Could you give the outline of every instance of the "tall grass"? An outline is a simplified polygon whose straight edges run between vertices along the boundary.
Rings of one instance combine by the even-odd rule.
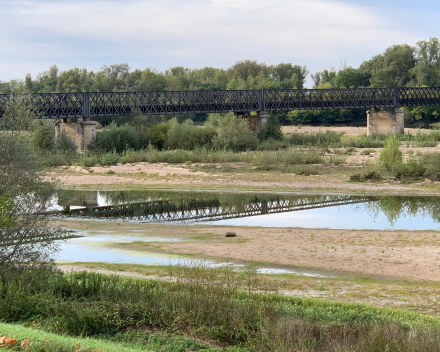
[[[44,153],[41,159],[46,166],[56,166],[77,164],[87,167],[98,165],[114,165],[120,163],[133,163],[140,162],[159,163],[182,164],[189,162],[194,163],[217,163],[240,162],[248,163],[256,165],[263,163],[292,165],[317,164],[325,162],[322,151],[314,148],[309,149],[289,148],[273,151],[259,151],[237,152],[221,150],[212,150],[204,148],[193,150],[185,150],[181,149],[164,151],[160,151],[151,146],[144,150],[137,151],[131,149],[125,150],[121,155],[115,152],[92,154],[88,153],[71,155],[68,156],[64,153]]]
[[[351,351],[385,351],[389,345],[389,351],[436,351],[440,342],[440,319],[412,312],[307,298],[287,297],[274,294],[253,293],[256,287],[253,272],[245,273],[240,283],[230,267],[214,269],[195,267],[172,273],[173,281],[160,281],[136,279],[82,272],[65,275],[56,272],[39,274],[34,272],[6,278],[1,284],[0,316],[7,322],[24,322],[36,321],[35,326],[58,333],[79,336],[111,336],[131,329],[140,330],[146,328],[159,329],[177,333],[189,333],[200,338],[208,338],[227,346],[241,346],[253,351],[345,351],[349,346]],[[246,290],[241,289],[244,281]]]
[[[324,133],[320,132],[316,133],[294,133],[288,138],[288,142],[292,145],[297,146],[312,146],[317,147],[332,146],[339,145],[343,134],[328,130]]]
[[[402,153],[399,148],[400,148],[400,142],[395,136],[391,136],[386,139],[385,143],[384,148],[380,154],[379,161],[382,167],[386,170],[390,170],[392,171],[399,167],[402,163],[403,158]]]

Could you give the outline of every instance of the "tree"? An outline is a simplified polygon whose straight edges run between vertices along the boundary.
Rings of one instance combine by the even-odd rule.
[[[33,103],[31,94],[26,94],[25,89],[19,89],[10,95],[10,97],[5,107],[5,111],[3,117],[0,121],[0,127],[10,131],[15,134],[28,130],[32,126],[34,119],[41,116],[37,107]]]
[[[0,245],[0,272],[9,271],[24,268],[44,265],[50,262],[57,246],[53,241],[62,237],[63,231],[50,225],[48,216],[42,215],[50,203],[54,189],[52,184],[43,181],[36,159],[28,143],[23,139],[11,135],[3,134],[0,138],[0,147],[2,151],[0,155]]]
[[[355,69],[351,67],[348,67],[342,70],[341,70],[335,75],[331,81],[333,88],[351,88],[368,87],[371,74],[367,71],[359,69]]]
[[[403,45],[395,45],[387,48],[383,54],[375,56],[371,60],[363,62],[360,67],[360,70],[370,72],[371,76],[370,83],[372,87],[403,87],[411,84],[413,80],[413,71],[412,71],[416,64],[415,53],[415,48],[405,44]]]
[[[311,75],[312,79],[314,82],[314,87],[317,88],[321,88],[325,86],[327,87],[325,88],[331,88],[333,79],[336,77],[337,73],[335,69],[328,70],[326,69],[321,72],[317,72],[317,73]]]
[[[440,65],[440,43],[438,38],[430,38],[430,41],[419,41],[417,44],[416,54],[417,64],[412,70],[412,71],[416,77],[416,81],[418,85],[431,87],[440,85],[439,75]]]
[[[281,89],[302,89],[304,85],[307,76],[309,72],[306,66],[294,65],[290,63],[279,63],[281,64],[269,66],[270,75],[275,81],[279,83]]]
[[[253,77],[257,76],[260,72],[264,72],[268,70],[266,64],[262,63],[261,64],[256,61],[245,60],[243,61],[237,61],[229,70],[232,74],[235,79],[241,79],[246,81],[249,76],[253,76]]]
[[[57,248],[55,241],[63,236],[63,231],[51,226],[48,216],[43,214],[53,198],[54,185],[44,180],[40,165],[32,150],[26,134],[21,130],[16,130],[14,134],[10,133],[0,133],[0,195],[0,276],[4,279],[5,273],[37,266],[45,266],[50,263]],[[20,111],[21,107],[15,105],[20,104],[22,100],[13,100],[8,105],[9,111]],[[28,126],[26,116],[24,122],[19,122],[21,115],[16,115],[14,126]],[[25,95],[20,96],[26,101],[30,99]]]

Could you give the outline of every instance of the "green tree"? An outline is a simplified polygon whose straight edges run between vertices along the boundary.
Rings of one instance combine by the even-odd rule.
[[[430,38],[430,41],[419,41],[416,46],[417,46],[416,53],[417,65],[412,69],[412,73],[416,76],[416,81],[418,85],[423,86],[429,86],[427,87],[437,86],[440,84],[439,80],[440,60],[440,43],[438,38]]]
[[[409,85],[413,80],[413,69],[416,65],[415,52],[415,48],[405,44],[403,45],[395,45],[386,49],[384,53],[373,57],[371,60],[363,62],[360,67],[360,70],[370,72],[371,76],[370,82],[372,87],[403,87]]]
[[[13,123],[8,126],[15,126],[17,134],[7,133],[0,134],[0,196],[0,276],[4,282],[7,273],[36,266],[45,266],[52,262],[53,256],[57,248],[55,240],[63,236],[63,231],[53,226],[45,212],[53,199],[54,185],[45,181],[41,166],[31,147],[23,128],[31,126],[28,122],[30,112],[38,110],[27,104],[25,110],[21,104],[29,100],[27,95],[21,94],[18,99],[11,99],[8,106],[9,111],[16,112],[23,111],[24,115],[13,115]],[[24,121],[19,121],[21,117]]]
[[[32,125],[35,118],[41,118],[41,114],[39,111],[38,107],[33,104],[32,96],[22,89],[12,93],[5,107],[5,111],[3,117],[0,121],[0,128],[11,131],[15,135],[29,129]]]

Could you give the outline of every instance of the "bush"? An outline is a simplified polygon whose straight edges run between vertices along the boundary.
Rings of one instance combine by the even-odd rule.
[[[77,150],[77,146],[73,140],[63,131],[62,130],[55,140],[55,141],[54,149],[61,152],[75,154]]]
[[[104,152],[111,152],[116,151],[117,153],[121,153],[128,148],[138,150],[140,149],[140,142],[139,133],[136,127],[128,125],[128,124],[118,127],[116,123],[111,123],[110,125],[97,134],[96,141],[96,146],[99,151]]]
[[[44,124],[41,120],[37,122],[37,126],[34,129],[32,135],[32,143],[34,148],[42,150],[53,150],[55,142],[55,133],[53,125]]]
[[[440,153],[438,152],[431,152],[433,153],[428,153],[420,155],[419,163],[421,167],[419,167],[419,169],[423,169],[424,173],[424,176],[432,180],[440,181]]]
[[[152,126],[150,130],[150,143],[156,148],[160,150],[161,150],[165,147],[166,139],[167,141],[168,130],[169,130],[171,126],[169,122],[163,122]]]
[[[251,150],[255,150],[258,146],[259,142],[257,138],[249,127],[247,121],[238,117],[232,112],[222,115],[216,122],[217,126],[216,130],[217,134],[213,139],[213,143],[216,148],[236,151]],[[206,127],[213,126],[213,123],[208,123]]]
[[[110,153],[105,153],[100,156],[99,159],[99,163],[104,166],[115,165],[119,162],[120,155],[115,152],[108,152]]]
[[[258,138],[260,141],[265,140],[280,140],[282,137],[281,125],[277,116],[272,114],[269,119],[266,125],[258,134]]]
[[[193,120],[187,120],[181,124],[175,119],[170,120],[170,127],[167,133],[167,137],[165,145],[168,149],[182,149],[191,150],[195,149],[199,147],[203,147],[208,146],[212,144],[212,140],[216,133],[214,129],[209,127],[202,128],[194,125]]]
[[[93,155],[86,152],[80,155],[80,159],[79,161],[82,166],[87,167],[92,167],[98,164],[99,160],[97,155]]]
[[[379,161],[381,165],[385,170],[389,170],[393,171],[402,164],[402,153],[399,148],[400,148],[400,143],[398,139],[394,136],[389,136],[385,141],[384,149],[382,151],[379,158]]]

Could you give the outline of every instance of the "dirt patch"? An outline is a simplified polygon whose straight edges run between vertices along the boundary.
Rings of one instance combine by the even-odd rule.
[[[351,136],[366,135],[367,133],[367,127],[337,127],[327,126],[329,127],[323,126],[282,126],[282,131],[284,134],[299,133],[316,133],[320,132],[324,133],[327,131],[333,131],[337,133],[342,133],[347,136]],[[429,133],[430,131],[426,129],[405,128],[405,134],[409,134],[414,135],[418,133]]]
[[[150,163],[141,162],[137,163],[125,164],[120,164],[112,166],[96,166],[88,168],[80,166],[67,166],[60,168],[63,170],[72,171],[71,172],[83,174],[105,174],[111,172],[115,174],[131,175],[138,174],[159,176],[182,175],[207,175],[206,173],[192,170],[186,167],[176,166],[165,163],[154,164]]]

